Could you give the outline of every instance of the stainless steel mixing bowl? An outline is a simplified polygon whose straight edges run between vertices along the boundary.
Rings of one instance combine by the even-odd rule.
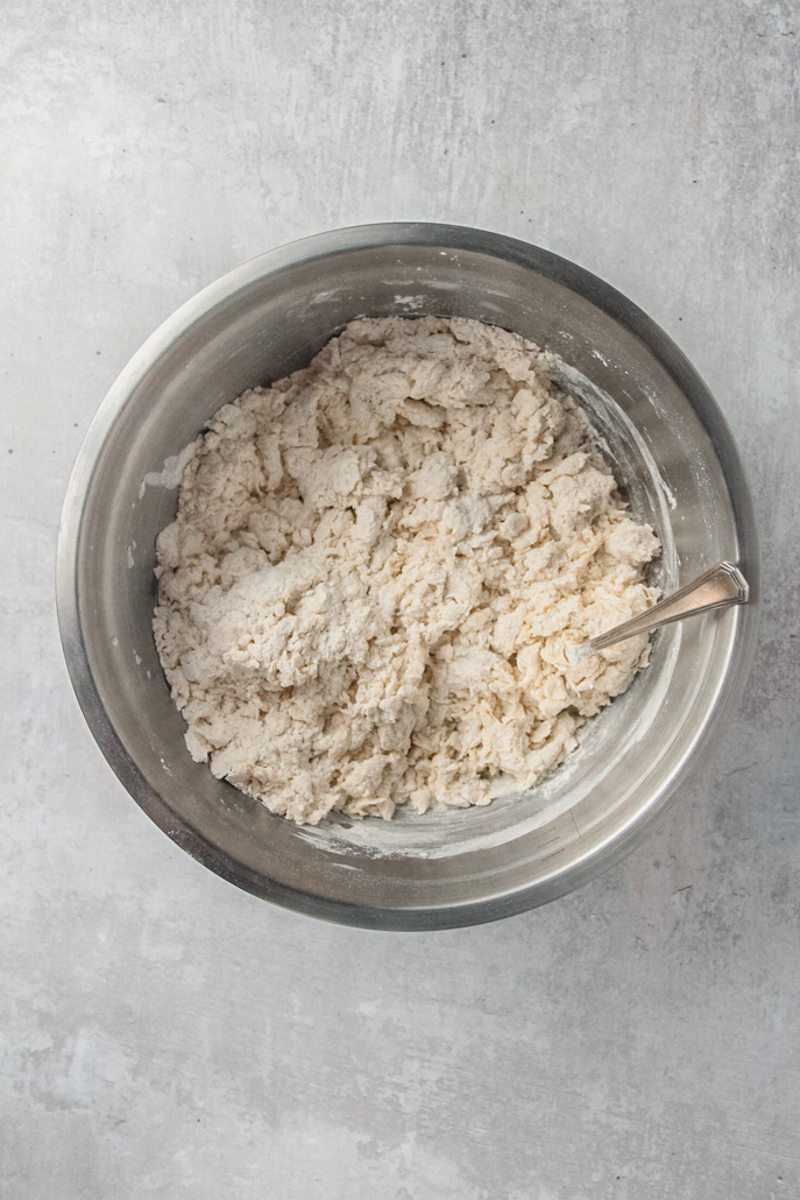
[[[575,265],[544,250],[487,232],[432,224],[387,224],[332,231],[262,255],[212,284],[165,322],[126,366],[97,413],[80,451],[65,498],[58,556],[58,609],[64,651],[78,699],[101,750],[132,796],[165,832],[206,866],[257,895],[313,915],[372,928],[431,929],[479,922],[519,912],[571,890],[609,866],[640,840],[687,773],[697,765],[743,681],[754,633],[754,605],[701,617],[657,634],[651,665],[624,695],[588,725],[581,745],[565,766],[537,789],[480,809],[443,811],[419,817],[403,812],[391,824],[373,820],[298,829],[193,763],[183,743],[183,722],[171,702],[152,639],[154,541],[176,510],[174,457],[217,409],[250,385],[277,379],[303,364],[356,314],[434,313],[475,318],[515,330],[563,358],[569,383],[591,407],[638,513],[654,523],[665,546],[661,580],[668,588],[724,558],[740,562],[757,595],[757,547],[751,503],[731,436],[711,395],[680,351],[647,316],[616,291]]]

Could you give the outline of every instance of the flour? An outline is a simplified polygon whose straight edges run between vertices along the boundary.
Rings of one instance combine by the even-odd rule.
[[[643,568],[660,550],[652,529],[631,519],[583,412],[549,379],[539,350],[516,335],[469,320],[391,318],[355,320],[304,369],[266,389],[256,387],[222,408],[186,456],[177,519],[158,536],[156,643],[174,700],[187,722],[186,742],[192,757],[292,821],[315,824],[331,811],[390,817],[398,804],[422,813],[436,805],[481,806],[502,793],[531,787],[575,747],[578,727],[626,688],[649,652],[646,637],[630,639],[578,665],[570,661],[569,648],[650,606],[658,594],[643,582]]]

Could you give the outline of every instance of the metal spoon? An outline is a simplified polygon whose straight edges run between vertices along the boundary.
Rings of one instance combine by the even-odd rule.
[[[582,662],[604,648],[638,634],[648,633],[659,626],[714,609],[746,603],[749,597],[749,585],[738,567],[728,562],[723,561],[638,615],[575,647],[569,654],[573,662]]]

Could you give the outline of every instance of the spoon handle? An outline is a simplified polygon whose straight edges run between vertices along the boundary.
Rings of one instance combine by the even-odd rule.
[[[749,597],[749,585],[737,565],[723,561],[700,576],[659,601],[649,609],[576,647],[575,655],[579,662],[607,647],[635,635],[649,632],[662,625],[683,619],[689,616],[732,605],[746,603]]]

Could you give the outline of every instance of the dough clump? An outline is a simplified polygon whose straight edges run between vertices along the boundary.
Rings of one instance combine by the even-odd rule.
[[[517,335],[469,319],[354,319],[307,367],[266,388],[253,388],[217,412],[184,468],[177,519],[157,538],[155,640],[174,700],[187,722],[186,743],[193,758],[292,821],[315,824],[332,811],[389,818],[400,804],[422,813],[437,805],[485,805],[499,794],[530,788],[575,748],[578,727],[627,687],[649,653],[646,637],[634,638],[576,665],[568,652],[577,643],[649,607],[658,596],[642,574],[660,547],[652,529],[632,519],[583,411],[550,379],[540,350]]]

